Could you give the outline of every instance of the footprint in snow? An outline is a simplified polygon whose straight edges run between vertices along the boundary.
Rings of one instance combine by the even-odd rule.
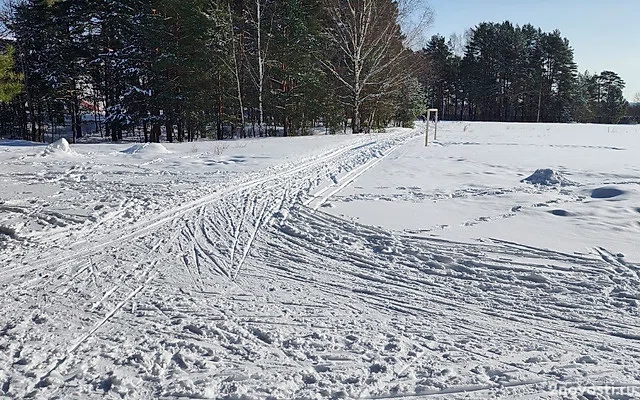
[[[576,363],[583,364],[598,364],[599,362],[597,359],[591,356],[587,355],[581,357],[576,360]]]
[[[621,196],[626,193],[624,191],[613,187],[602,187],[593,190],[591,194],[591,198],[598,199],[610,199]]]
[[[561,209],[558,209],[549,211],[552,215],[563,217],[566,217],[574,215],[565,210]]]

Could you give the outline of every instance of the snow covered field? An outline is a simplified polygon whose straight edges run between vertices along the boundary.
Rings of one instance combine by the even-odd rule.
[[[394,129],[375,135],[327,136],[166,145],[86,145],[49,147],[0,141],[0,398],[215,398],[240,399],[329,398],[580,398],[640,398],[640,160],[640,128],[615,126],[442,123],[437,142],[425,149],[421,130]],[[534,178],[535,184],[521,181],[543,168]]]
[[[552,125],[452,123],[442,126],[438,144],[428,150],[415,144],[399,149],[376,169],[364,175],[353,185],[339,193],[331,202],[336,207],[333,214],[356,218],[362,223],[380,225],[388,228],[466,241],[481,238],[494,238],[563,251],[591,254],[599,247],[625,255],[629,261],[640,262],[640,209],[640,128],[631,126]],[[536,185],[520,184],[538,169],[551,169],[565,183]],[[594,189],[615,189],[608,193]]]

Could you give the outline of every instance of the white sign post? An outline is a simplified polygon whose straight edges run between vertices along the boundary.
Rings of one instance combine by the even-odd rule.
[[[428,146],[429,131],[429,127],[431,115],[431,113],[435,113],[435,123],[434,136],[434,140],[437,140],[437,136],[438,116],[438,109],[433,108],[427,110],[426,132],[425,142],[425,146]]]

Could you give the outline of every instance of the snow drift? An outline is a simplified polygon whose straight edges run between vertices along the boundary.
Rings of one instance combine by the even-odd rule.
[[[48,145],[43,152],[43,156],[54,154],[70,154],[75,153],[71,149],[68,141],[64,138],[62,138]]]
[[[574,186],[578,184],[571,181],[562,176],[560,173],[551,169],[537,169],[533,174],[526,178],[520,181],[523,183],[527,183],[536,185],[547,186],[554,186],[558,185],[563,186]]]
[[[161,144],[157,143],[145,143],[143,144],[137,144],[130,147],[122,151],[122,153],[133,155],[148,155],[167,154],[171,153]]]

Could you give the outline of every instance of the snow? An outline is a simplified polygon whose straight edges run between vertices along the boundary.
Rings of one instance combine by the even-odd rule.
[[[565,178],[562,175],[551,169],[538,169],[530,176],[522,180],[521,182],[532,183],[530,184],[549,186],[559,185],[562,186],[571,186],[577,184]]]
[[[568,252],[588,253],[600,246],[625,254],[634,262],[640,262],[640,250],[635,242],[640,230],[640,220],[635,209],[640,202],[640,166],[636,160],[640,148],[640,128],[632,126],[564,125],[545,124],[445,123],[440,128],[439,142],[432,147],[410,146],[397,152],[333,199],[331,213],[365,223],[403,231],[467,241],[482,238],[500,239]]]
[[[629,126],[462,123],[440,124],[438,140],[424,148],[423,129],[390,129],[385,133],[153,145],[57,144],[46,158],[40,145],[0,143],[0,398],[210,398],[219,399],[326,398],[576,398],[588,392],[585,398],[638,398],[640,394],[640,314],[640,250],[636,244],[640,229],[640,128]]]
[[[137,144],[130,147],[122,151],[122,153],[133,155],[139,154],[150,155],[168,154],[170,153],[162,144],[156,143],[147,143],[143,144]]]
[[[68,142],[65,138],[61,138],[56,141],[50,144],[45,148],[43,152],[43,156],[51,155],[56,154],[71,154],[73,153]]]

